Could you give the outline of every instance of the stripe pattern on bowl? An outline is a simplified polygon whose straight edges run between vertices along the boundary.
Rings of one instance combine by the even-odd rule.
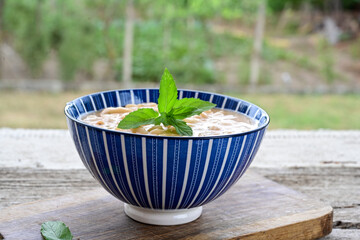
[[[98,128],[78,121],[81,115],[109,107],[123,106],[130,103],[157,102],[158,90],[152,89],[136,89],[132,90],[122,90],[97,93],[79,98],[69,103],[66,108],[68,126],[78,152],[85,166],[99,183],[111,194],[124,202],[137,206],[154,209],[180,209],[191,208],[204,205],[219,197],[238,181],[252,162],[263,138],[266,128],[260,128],[256,131],[252,131],[246,134],[225,136],[216,138],[197,138],[163,137],[135,134],[127,134],[115,131]],[[268,123],[268,116],[265,111],[250,103],[237,99],[216,94],[193,91],[179,90],[178,98],[195,97],[216,103],[218,108],[226,109],[240,112],[259,122],[259,127]]]

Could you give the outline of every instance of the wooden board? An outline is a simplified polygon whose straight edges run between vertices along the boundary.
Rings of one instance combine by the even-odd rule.
[[[75,239],[87,240],[136,239],[255,239],[315,239],[329,234],[332,229],[332,207],[271,181],[248,170],[246,175],[222,197],[205,206],[201,217],[192,223],[175,226],[153,226],[139,223],[132,220],[125,215],[123,209],[123,203],[111,196],[102,189],[94,190],[31,203],[18,205],[0,210],[0,232],[6,240],[33,240],[41,240],[40,229],[41,223],[52,220],[60,220],[66,222],[73,234]]]

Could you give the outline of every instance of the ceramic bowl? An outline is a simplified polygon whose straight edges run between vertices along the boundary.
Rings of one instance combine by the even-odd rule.
[[[243,133],[206,137],[174,137],[147,135],[128,133],[105,129],[87,124],[81,121],[82,115],[103,109],[107,107],[116,107],[147,102],[157,102],[159,94],[158,89],[128,89],[95,93],[78,98],[68,103],[65,108],[65,113],[69,130],[79,155],[85,166],[96,180],[112,195],[125,203],[125,213],[132,218],[141,222],[158,225],[170,225],[181,224],[192,221],[199,217],[202,211],[202,206],[216,199],[225,193],[230,187],[236,183],[250,165],[258,150],[269,122],[269,117],[266,112],[254,104],[238,99],[214,93],[186,90],[178,90],[179,99],[187,97],[199,98],[216,104],[218,108],[235,111],[246,115],[257,122],[258,126],[255,130]]]

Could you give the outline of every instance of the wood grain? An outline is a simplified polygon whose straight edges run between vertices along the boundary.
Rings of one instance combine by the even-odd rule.
[[[101,240],[122,239],[252,239],[315,239],[329,234],[332,229],[332,208],[329,206],[288,188],[273,182],[249,171],[232,189],[219,199],[205,206],[202,216],[192,223],[176,226],[152,226],[139,223],[132,220],[123,213],[123,204],[118,200],[108,194],[103,189],[98,189],[27,204],[17,205],[1,210],[0,219],[0,233],[8,240],[16,239],[37,240],[42,239],[40,233],[40,226],[42,222],[53,220],[60,220],[65,222],[70,228],[76,239],[86,240],[91,239]]]

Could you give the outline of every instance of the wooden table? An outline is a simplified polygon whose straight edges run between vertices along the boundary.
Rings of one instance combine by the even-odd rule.
[[[333,232],[323,239],[360,239],[360,131],[307,131],[277,130],[268,132],[257,156],[251,167],[253,171],[305,194],[316,197],[324,202],[329,203],[334,209],[334,219]],[[0,129],[0,209],[9,206],[86,190],[97,189],[99,186],[85,169],[80,161],[66,130],[48,130]]]

